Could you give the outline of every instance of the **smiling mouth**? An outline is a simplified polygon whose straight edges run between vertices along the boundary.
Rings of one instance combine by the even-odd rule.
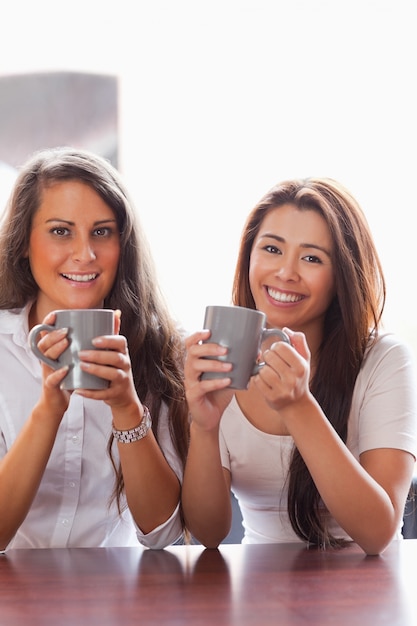
[[[296,294],[290,294],[281,292],[268,287],[267,290],[268,295],[274,300],[278,302],[285,303],[293,303],[298,302],[304,299],[304,296]]]
[[[87,274],[83,275],[75,274],[68,274],[62,273],[64,274],[61,274],[65,279],[77,282],[80,282],[85,283],[93,280],[97,278],[98,274],[96,273]]]

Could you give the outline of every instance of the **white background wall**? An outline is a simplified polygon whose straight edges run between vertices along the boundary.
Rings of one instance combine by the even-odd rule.
[[[416,129],[417,96],[415,86],[417,50],[415,0],[211,0],[205,3],[198,0],[75,0],[65,4],[55,0],[12,0],[2,6],[0,46],[0,74],[53,70],[71,70],[110,73],[120,77],[121,141],[121,170],[132,193],[153,250],[163,288],[176,316],[190,330],[201,327],[205,305],[228,303],[239,236],[246,215],[259,198],[275,183],[287,177],[322,175],[337,178],[351,189],[363,206],[375,236],[388,281],[387,324],[417,347],[415,199],[417,134]]]

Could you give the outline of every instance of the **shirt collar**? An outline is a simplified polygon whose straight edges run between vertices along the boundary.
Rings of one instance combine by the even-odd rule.
[[[29,314],[32,305],[32,301],[20,309],[13,309],[0,311],[0,334],[11,334],[16,344],[26,347],[29,330],[29,324],[28,320]]]

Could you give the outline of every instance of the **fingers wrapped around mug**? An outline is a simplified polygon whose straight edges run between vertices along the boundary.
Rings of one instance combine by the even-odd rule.
[[[254,382],[270,404],[279,409],[291,402],[296,401],[309,392],[310,364],[310,358],[307,344],[301,340],[297,346],[300,351],[296,349],[297,340],[292,347],[281,342],[274,343],[263,355],[263,363]]]
[[[230,384],[230,373],[232,369],[232,364],[227,361],[228,348],[209,341],[210,331],[204,330],[193,334],[186,339],[186,350],[187,350],[184,370],[186,389],[191,387],[197,384],[204,383],[203,387],[206,392],[217,389],[222,389]]]
[[[131,369],[131,363],[126,338],[121,335],[109,335],[95,338],[93,342],[95,349],[91,350],[83,350],[79,352],[80,366],[81,371],[99,379],[105,381],[106,385],[100,389],[96,388],[83,388],[78,392],[85,397],[89,397],[109,401],[116,401],[120,395],[120,401],[123,401],[122,394],[127,394],[126,400],[130,402],[135,394]]]
[[[189,337],[186,341],[187,352],[185,366],[185,391],[193,423],[205,431],[217,429],[222,415],[233,395],[233,391],[230,387],[231,380],[229,376],[232,367],[231,363],[216,360],[216,357],[227,356],[227,350],[223,347],[213,343],[208,340],[210,333],[206,331],[201,331]],[[219,374],[218,378],[204,380],[205,374]]]

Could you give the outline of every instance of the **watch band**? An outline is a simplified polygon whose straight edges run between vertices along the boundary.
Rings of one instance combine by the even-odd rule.
[[[136,427],[132,429],[128,430],[118,430],[113,427],[112,432],[114,437],[118,442],[123,443],[130,443],[135,442],[145,437],[152,425],[152,421],[149,410],[144,404],[143,407],[144,411],[143,416],[141,423]]]

